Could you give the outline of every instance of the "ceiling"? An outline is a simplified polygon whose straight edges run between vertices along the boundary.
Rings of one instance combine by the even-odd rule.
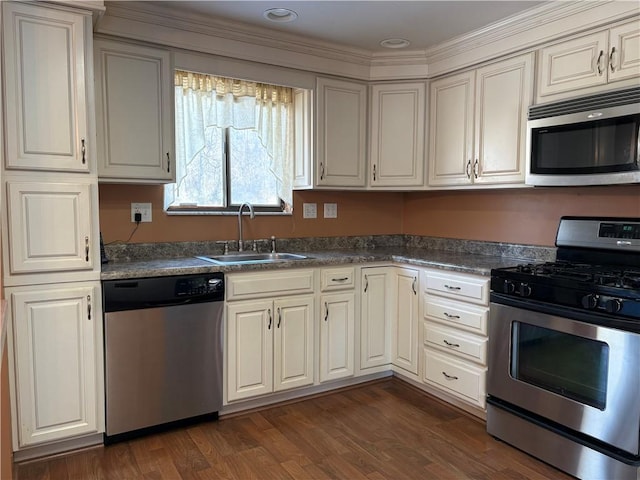
[[[482,0],[470,1],[451,0],[447,1],[415,0],[411,1],[325,0],[287,1],[270,0],[252,1],[237,0],[233,1],[170,1],[154,2],[156,7],[166,8],[188,14],[206,15],[283,32],[300,35],[318,40],[374,52],[390,51],[380,45],[380,41],[390,38],[403,38],[410,42],[409,50],[422,50],[540,5],[546,2],[540,1],[522,0],[486,1]],[[288,8],[298,13],[298,19],[288,23],[276,23],[266,20],[262,13],[269,8]]]

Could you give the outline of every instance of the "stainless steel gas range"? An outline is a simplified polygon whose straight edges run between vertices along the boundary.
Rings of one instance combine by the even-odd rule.
[[[580,479],[640,479],[640,219],[575,217],[562,217],[556,238],[557,262],[518,265],[510,268],[492,270],[487,393],[487,432]]]

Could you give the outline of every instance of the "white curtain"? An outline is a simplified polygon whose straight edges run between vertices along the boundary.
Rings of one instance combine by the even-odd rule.
[[[232,127],[236,129],[252,129],[256,131],[270,158],[270,169],[278,180],[280,198],[288,205],[292,206],[293,170],[293,140],[294,136],[293,105],[293,89],[285,87],[182,71],[175,71],[176,131],[181,131],[183,135],[178,135],[176,146],[176,181],[175,188],[179,190],[185,175],[187,165],[196,158],[205,145],[205,129],[212,126],[223,128]],[[166,199],[165,203],[170,203],[170,199]]]

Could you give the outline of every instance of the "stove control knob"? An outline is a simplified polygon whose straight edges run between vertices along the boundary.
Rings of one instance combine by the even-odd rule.
[[[515,292],[515,285],[512,281],[508,280],[504,280],[503,285],[503,293],[507,294],[511,294]]]
[[[581,301],[583,308],[588,309],[594,309],[597,307],[598,303],[598,296],[593,294],[589,294],[582,297]]]
[[[526,283],[520,283],[518,291],[519,295],[523,297],[528,297],[531,295],[532,291],[531,287]]]
[[[622,301],[618,299],[610,299],[605,302],[605,310],[609,313],[616,313],[620,311],[622,307]]]

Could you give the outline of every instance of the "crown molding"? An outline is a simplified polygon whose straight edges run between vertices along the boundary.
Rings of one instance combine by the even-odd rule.
[[[429,78],[472,66],[498,57],[536,48],[542,44],[613,22],[640,15],[638,2],[614,0],[566,1],[548,1],[539,6],[425,50],[376,52],[339,45],[285,32],[278,32],[262,27],[197,15],[166,6],[159,2],[105,2],[106,12],[98,21],[95,32],[187,50],[307,71],[369,81]]]

